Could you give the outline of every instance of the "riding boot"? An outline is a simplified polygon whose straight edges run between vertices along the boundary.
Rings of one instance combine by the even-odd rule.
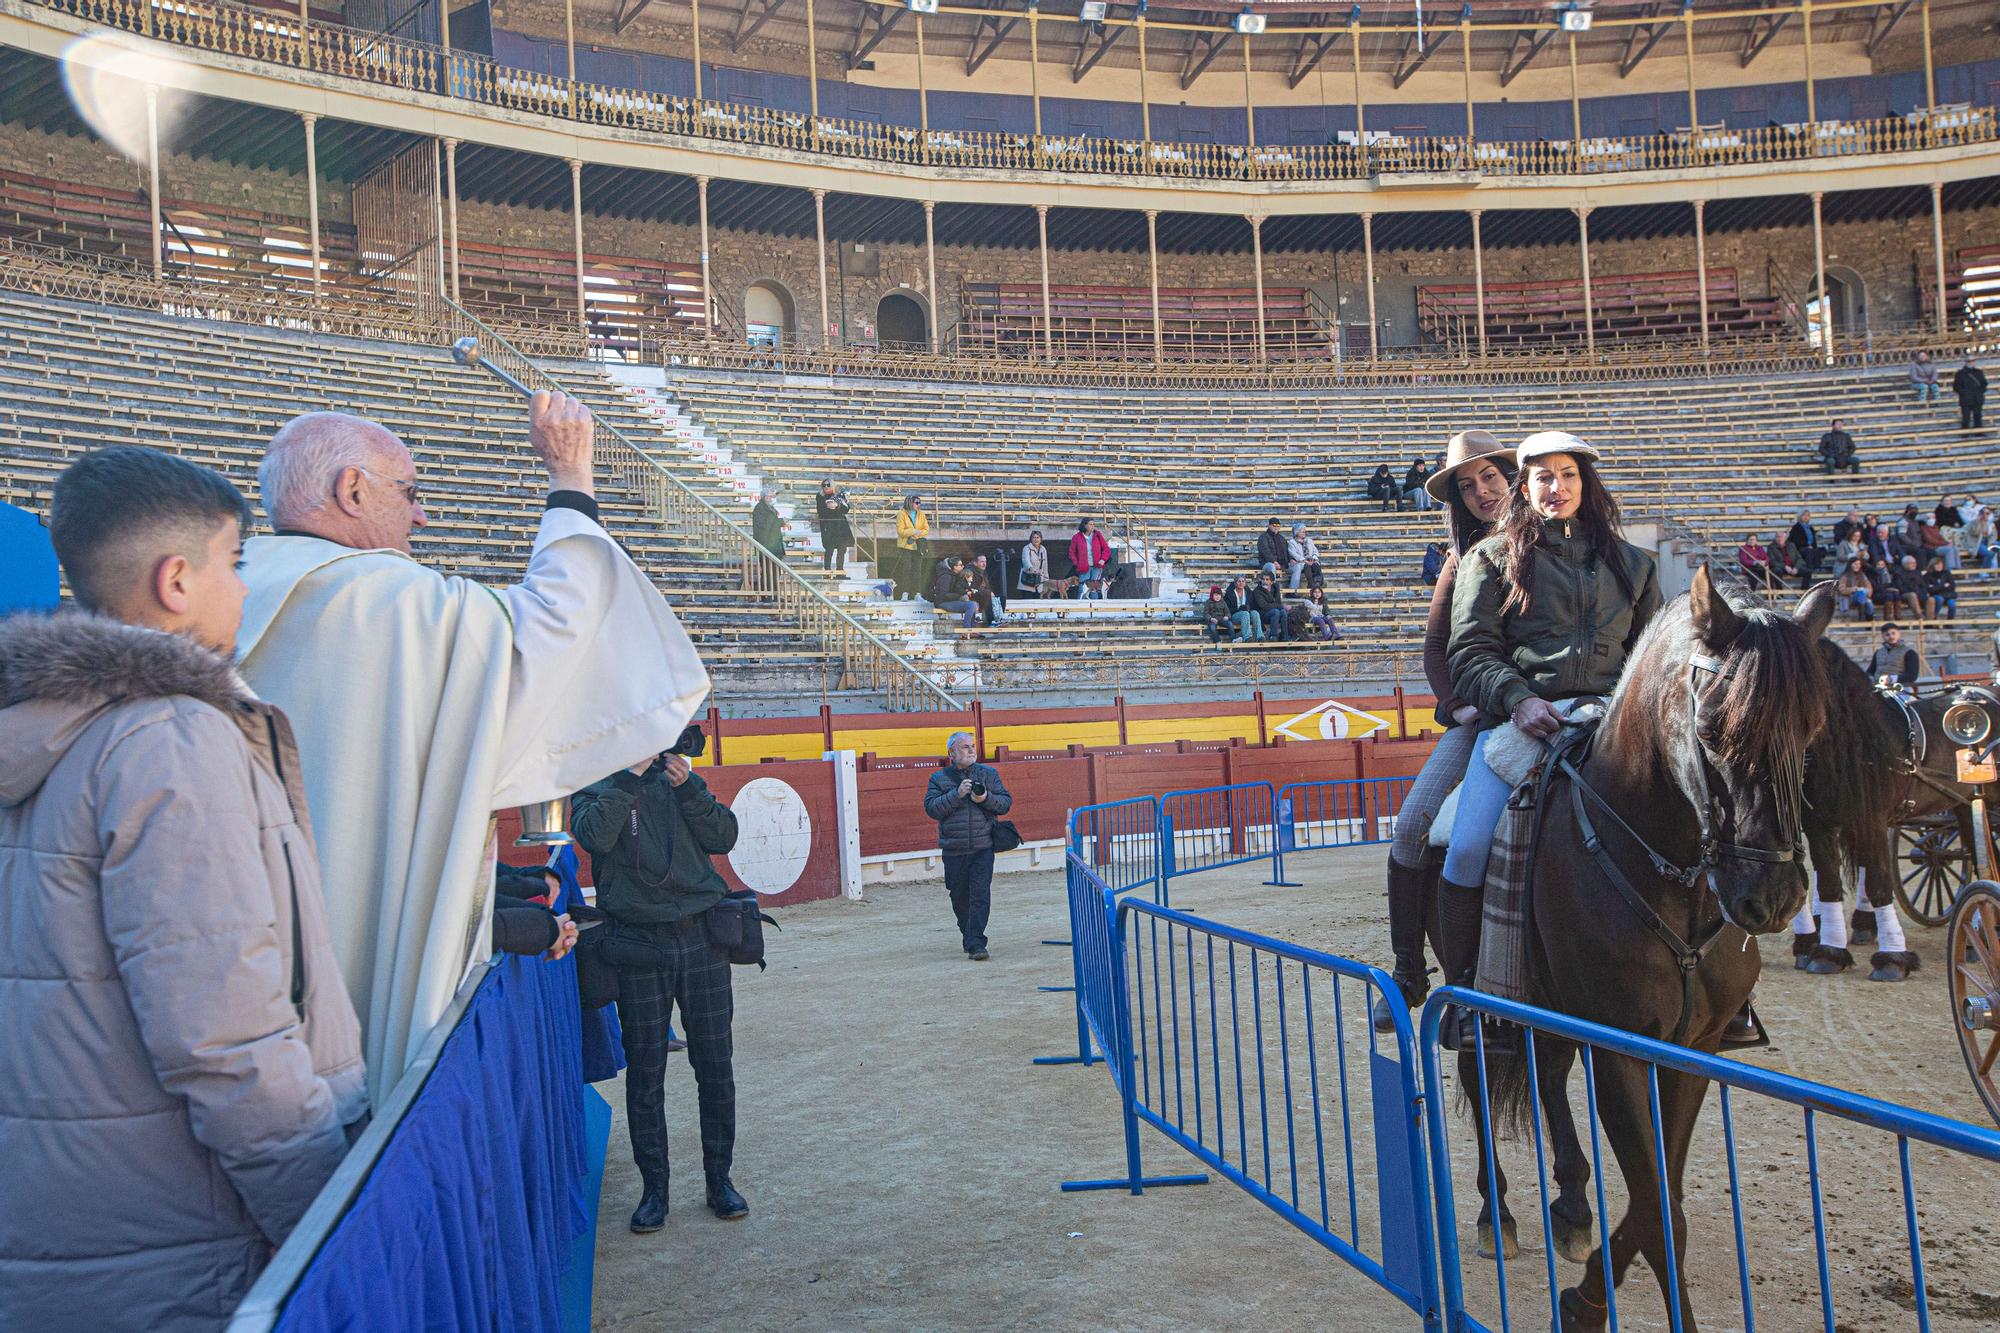
[[[1422,1005],[1430,987],[1424,950],[1427,876],[1426,870],[1402,866],[1391,856],[1388,862],[1388,904],[1391,945],[1395,960],[1393,978],[1407,1006],[1413,1011]],[[1385,1003],[1377,1000],[1373,1020],[1376,1031],[1387,1034],[1394,1031],[1395,1026]]]

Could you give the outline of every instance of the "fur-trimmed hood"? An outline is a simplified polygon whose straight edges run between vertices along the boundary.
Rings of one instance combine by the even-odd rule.
[[[191,697],[233,716],[249,696],[228,660],[182,636],[130,625],[80,610],[48,615],[29,613],[0,619],[0,804],[13,805],[32,796],[88,724],[109,705],[153,699]]]

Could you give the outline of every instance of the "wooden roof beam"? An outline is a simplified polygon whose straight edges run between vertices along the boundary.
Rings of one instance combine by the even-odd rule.
[[[1502,88],[1507,87],[1552,41],[1559,30],[1550,29],[1539,32],[1517,31],[1503,60],[1499,81]]]
[[[850,71],[857,68],[901,22],[910,11],[906,9],[889,9],[870,5],[862,7],[853,46],[845,59],[845,68]]]
[[[1628,77],[1674,25],[1663,21],[1635,26],[1629,31],[1624,53],[1619,64],[1619,75],[1621,79]],[[1657,0],[1647,8],[1647,15],[1654,16],[1659,15],[1663,7],[1662,0]]]
[[[1183,69],[1180,76],[1180,86],[1183,91],[1187,90],[1225,48],[1234,34],[1226,31],[1220,32],[1198,31],[1193,34],[1184,59]]]
[[[784,4],[787,0],[745,0],[744,6],[738,17],[731,37],[730,48],[732,52],[740,52],[744,43],[757,33]]]
[[[652,0],[619,0],[618,8],[615,15],[613,28],[614,34],[622,33],[626,27],[650,6]]]
[[[1078,83],[1131,28],[1127,25],[1107,26],[1101,23],[1093,24],[1080,24],[1080,33],[1077,51],[1072,65],[1072,83]]]
[[[983,17],[978,20],[968,48],[965,71],[968,77],[974,74],[988,59],[994,55],[1010,32],[1022,21],[1018,18],[1001,19],[992,17]],[[990,32],[990,38],[982,51],[980,43]]]
[[[1417,37],[1413,34],[1406,42],[1399,66],[1392,80],[1392,87],[1399,89],[1435,55],[1453,34],[1453,29],[1444,28],[1430,41],[1419,47]]]
[[[1755,17],[1746,31],[1744,48],[1740,56],[1741,67],[1747,68],[1786,25],[1792,16],[1793,10],[1770,16]]]
[[[1902,0],[1887,6],[1883,11],[1879,11],[1871,21],[1870,28],[1865,44],[1865,53],[1872,58],[1900,21],[1914,5],[1915,0]]]
[[[1321,35],[1309,34],[1303,35],[1295,52],[1292,68],[1287,86],[1294,89],[1329,55],[1343,35],[1340,31]]]

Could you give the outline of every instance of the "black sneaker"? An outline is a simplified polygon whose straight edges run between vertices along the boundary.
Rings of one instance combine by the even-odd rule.
[[[990,955],[987,949],[982,946],[972,951],[969,955],[970,959],[974,961],[985,961],[989,960]]]
[[[718,1218],[724,1220],[736,1220],[748,1215],[750,1210],[746,1200],[733,1186],[726,1176],[708,1185],[707,1205]]]

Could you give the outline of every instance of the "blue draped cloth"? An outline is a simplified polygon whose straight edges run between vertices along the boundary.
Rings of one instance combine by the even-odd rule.
[[[606,1004],[594,1011],[581,1014],[583,1080],[592,1083],[614,1078],[626,1065],[615,1004]],[[556,912],[570,912],[573,904],[584,902],[579,882],[579,861],[573,845],[561,845],[552,853],[548,866],[561,879],[562,887],[555,904]]]
[[[577,1238],[594,1227],[594,1199],[585,1197],[588,1176],[578,993],[572,958],[557,962],[503,955],[488,973],[362,1189],[299,1281],[277,1325],[301,1333],[440,1333],[557,1328],[561,1277],[572,1262]]]

